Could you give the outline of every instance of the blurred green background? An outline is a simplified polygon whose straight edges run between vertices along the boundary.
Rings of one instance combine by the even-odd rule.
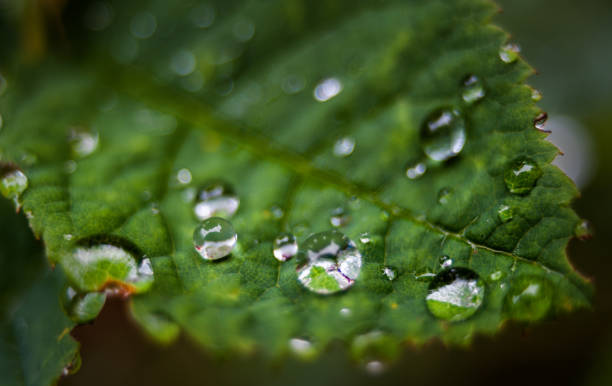
[[[512,34],[512,39],[520,44],[523,56],[539,73],[528,81],[544,95],[540,105],[550,116],[546,129],[552,131],[551,139],[566,154],[556,161],[580,186],[583,195],[574,205],[578,213],[592,223],[596,237],[586,242],[575,240],[570,243],[569,254],[575,267],[585,275],[593,278],[597,290],[593,311],[582,311],[534,326],[508,325],[495,337],[479,337],[470,348],[447,348],[435,341],[423,347],[407,347],[401,361],[378,376],[372,376],[347,360],[342,344],[332,348],[329,353],[313,363],[289,362],[267,364],[256,358],[212,358],[183,337],[174,345],[164,348],[149,342],[128,317],[128,303],[117,300],[108,303],[99,318],[94,323],[76,328],[73,334],[82,344],[83,365],[78,374],[61,379],[60,385],[139,385],[143,384],[224,385],[263,384],[267,385],[406,384],[432,385],[443,384],[505,384],[608,385],[612,384],[612,284],[612,257],[606,244],[612,227],[609,217],[612,213],[612,154],[609,150],[612,145],[612,54],[612,4],[609,0],[565,1],[539,0],[499,0],[502,11],[494,21]],[[2,203],[0,216],[3,225],[17,223],[29,232],[23,220],[16,217],[7,201]],[[4,241],[0,247],[7,253],[7,245]],[[64,17],[70,16],[70,4]]]

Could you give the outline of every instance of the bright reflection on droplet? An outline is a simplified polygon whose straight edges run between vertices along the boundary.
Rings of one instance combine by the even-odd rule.
[[[188,184],[190,183],[192,179],[192,175],[189,169],[185,168],[181,169],[177,172],[177,179],[180,184]]]
[[[324,102],[329,100],[336,96],[342,91],[343,87],[340,81],[336,78],[327,78],[318,83],[314,90],[313,95],[316,100],[320,102]]]
[[[276,259],[282,262],[286,261],[296,255],[298,251],[297,241],[294,235],[290,233],[281,233],[274,241],[274,245],[273,254]]]
[[[379,375],[383,373],[386,369],[386,367],[384,363],[380,361],[373,360],[366,363],[365,368],[367,373],[371,375]]]
[[[148,12],[143,12],[138,14],[133,17],[130,23],[130,32],[135,38],[142,39],[146,39],[151,37],[155,32],[157,28],[157,21],[156,17],[152,14]]]
[[[499,56],[501,60],[505,63],[511,63],[517,60],[519,56],[520,51],[520,47],[516,44],[512,43],[508,43],[501,47],[499,51]]]
[[[196,66],[196,59],[194,55],[191,51],[185,50],[181,50],[172,56],[170,63],[170,67],[173,72],[180,76],[185,76],[191,74],[195,70]]]
[[[410,179],[415,179],[420,177],[426,172],[427,168],[425,164],[425,163],[420,162],[413,166],[409,167],[406,171],[406,176]]]
[[[224,219],[217,217],[212,217],[205,220],[196,227],[193,234],[193,242],[195,250],[199,253],[202,258],[206,260],[216,260],[225,257],[231,253],[237,242],[237,235],[231,223]]]
[[[336,157],[346,157],[352,154],[354,150],[355,146],[355,140],[351,137],[344,137],[336,141],[334,145],[333,152]]]
[[[97,132],[91,132],[81,129],[73,128],[70,133],[69,140],[71,147],[73,155],[80,158],[87,156],[94,152],[97,148],[99,140],[99,136]]]

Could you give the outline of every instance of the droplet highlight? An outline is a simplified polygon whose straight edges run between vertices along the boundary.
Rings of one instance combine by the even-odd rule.
[[[215,181],[207,184],[199,190],[196,196],[196,202],[194,208],[194,213],[199,220],[203,220],[215,216],[225,217],[229,218],[237,211],[240,201],[234,191],[232,186],[222,181]]]
[[[77,158],[83,158],[93,153],[97,149],[99,141],[99,136],[97,132],[92,132],[81,129],[75,129],[77,128],[71,130],[69,137],[69,141],[72,155]]]
[[[334,209],[333,209],[331,213],[330,222],[332,226],[337,227],[341,227],[346,225],[350,222],[351,218],[347,211],[344,207],[338,207]]]
[[[290,233],[282,233],[276,237],[274,241],[274,245],[273,254],[276,259],[282,262],[286,261],[296,255],[298,251],[298,246],[296,237]]]
[[[406,171],[406,176],[410,179],[416,179],[424,175],[427,169],[427,167],[424,162],[420,162],[416,164],[416,165],[408,167]]]
[[[524,158],[515,161],[507,170],[504,174],[504,179],[506,186],[511,193],[516,194],[525,194],[530,192],[535,185],[537,181],[542,174],[542,172],[538,165],[532,160],[528,158]]]
[[[505,63],[510,63],[514,62],[518,59],[520,51],[520,47],[516,44],[512,43],[509,43],[502,46],[499,51],[499,56],[501,60]]]
[[[463,101],[468,104],[473,104],[478,101],[485,97],[485,92],[483,82],[475,75],[468,75],[462,82],[463,87],[462,96]]]
[[[347,157],[353,153],[355,146],[355,140],[350,137],[343,137],[334,143],[333,153],[335,156],[340,158]]]
[[[103,292],[96,292],[78,293],[73,287],[67,287],[64,292],[62,299],[62,305],[65,311],[72,320],[77,323],[85,323],[95,319],[101,310],[106,300],[106,294]]]
[[[498,217],[502,223],[505,223],[511,221],[514,215],[514,211],[513,210],[510,206],[506,205],[500,205],[497,211]]]
[[[513,278],[512,282],[505,299],[505,307],[508,314],[514,319],[524,321],[532,321],[541,319],[547,315],[552,305],[552,300],[554,293],[552,288],[546,279],[533,276],[521,276],[523,277]]]
[[[429,310],[434,316],[440,319],[455,322],[465,320],[474,314],[481,306],[483,302],[485,291],[485,286],[483,282],[475,272],[466,268],[452,268],[439,272],[429,286],[429,291],[426,299],[426,303]]]
[[[3,175],[0,181],[0,192],[5,198],[13,200],[18,209],[20,207],[20,203],[19,199],[23,192],[27,189],[28,185],[28,178],[22,171],[18,170],[13,170],[8,172]]]
[[[237,235],[231,223],[224,219],[217,217],[212,217],[203,221],[195,229],[193,235],[193,242],[195,250],[199,253],[202,258],[206,260],[218,260],[230,254],[236,245],[237,241]]]
[[[341,92],[343,88],[342,84],[339,79],[335,78],[327,78],[318,83],[313,92],[314,99],[320,102],[324,102],[328,101],[336,96]]]
[[[444,161],[456,156],[461,152],[465,144],[466,139],[465,122],[459,110],[452,108],[445,107],[437,110],[426,117],[421,127],[421,136],[423,151],[429,158],[435,161]]]

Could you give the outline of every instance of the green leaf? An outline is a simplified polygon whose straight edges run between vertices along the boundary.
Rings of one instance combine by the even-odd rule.
[[[42,252],[31,236],[24,219],[14,214],[8,202],[4,201],[0,203],[0,214],[3,218],[0,235],[0,288],[2,296],[0,303],[2,313],[0,317],[0,384],[5,385],[41,385],[53,383],[60,375],[77,369],[80,360],[77,351],[78,345],[69,335],[70,330],[74,325],[61,310],[58,295],[64,281],[60,271],[51,272],[46,265]]]
[[[208,9],[187,4],[112,2],[114,19],[102,32],[78,33],[83,42],[83,61],[56,59],[14,75],[0,106],[5,124],[0,136],[2,160],[19,166],[29,178],[29,187],[19,198],[36,234],[44,238],[48,259],[62,267],[79,291],[100,291],[110,288],[135,293],[132,271],[137,262],[119,263],[107,254],[95,254],[95,266],[74,258],[75,249],[114,243],[133,255],[150,257],[155,278],[152,289],[133,295],[132,311],[145,330],[162,342],[172,342],[181,328],[205,348],[223,354],[259,351],[276,358],[292,351],[310,357],[336,339],[351,342],[356,360],[392,359],[402,341],[421,343],[436,337],[450,343],[467,344],[475,334],[493,334],[507,319],[533,321],[590,305],[591,287],[569,264],[564,250],[579,220],[569,205],[578,193],[569,179],[549,162],[559,153],[532,124],[540,113],[524,81],[533,71],[520,59],[506,63],[498,55],[508,36],[488,22],[497,9],[485,0],[305,3],[296,1],[214,3],[214,25],[199,29]],[[272,256],[274,238],[282,232],[293,232],[301,245],[310,234],[332,229],[331,216],[343,212],[339,230],[353,240],[364,259],[359,276],[352,288],[328,297],[312,293],[297,282],[296,259],[281,263]],[[233,186],[241,205],[231,219],[239,241],[229,258],[214,262],[203,260],[193,248],[192,236],[198,221],[193,212],[195,189],[218,179]],[[471,299],[434,316],[427,306],[431,277],[450,266],[474,271],[485,288]],[[433,116],[451,118],[450,136],[422,129]],[[451,160],[442,161],[440,150],[457,143],[465,133],[465,146],[453,147]],[[311,270],[311,279],[331,290],[330,277]],[[406,168],[421,164],[416,170],[420,178],[406,178]],[[464,293],[472,278],[454,283]],[[461,310],[463,321],[452,317],[452,310]]]

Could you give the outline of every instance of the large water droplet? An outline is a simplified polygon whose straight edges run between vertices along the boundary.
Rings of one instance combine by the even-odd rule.
[[[335,227],[341,227],[346,225],[350,222],[351,218],[347,211],[344,207],[338,207],[334,209],[333,209],[331,214],[330,221],[331,225]]]
[[[235,213],[239,206],[240,201],[234,191],[232,186],[222,181],[215,181],[207,184],[199,190],[196,196],[196,203],[194,207],[194,213],[199,220],[203,220],[215,216],[230,217]]]
[[[217,217],[212,217],[205,220],[196,227],[193,236],[193,241],[195,249],[205,260],[216,260],[225,257],[231,253],[237,242],[237,235],[231,223],[224,219]]]
[[[94,152],[97,149],[99,141],[99,136],[97,132],[91,132],[81,129],[75,128],[70,131],[69,139],[72,155],[77,158],[82,158],[87,156]]]
[[[71,287],[67,287],[62,298],[62,304],[64,309],[71,319],[77,323],[84,323],[95,319],[101,310],[106,300],[106,294],[103,292],[95,292],[79,293]]]
[[[505,223],[511,220],[512,220],[514,213],[513,209],[510,206],[506,205],[500,205],[497,211],[498,217],[502,223]]]
[[[327,78],[318,83],[313,92],[313,95],[316,100],[320,102],[325,102],[331,99],[337,95],[341,92],[343,88],[342,84],[339,79],[335,78]]]
[[[426,302],[429,310],[433,315],[440,319],[451,321],[461,321],[466,319],[473,315],[480,307],[483,301],[485,290],[485,285],[475,272],[466,268],[452,268],[439,272],[429,286],[429,292],[426,298]]]
[[[427,116],[421,127],[421,134],[423,150],[428,157],[435,161],[444,161],[459,154],[463,148],[465,144],[466,137],[464,120],[459,110],[451,108],[440,108]]]
[[[334,145],[333,152],[336,157],[346,157],[352,154],[354,150],[355,146],[355,140],[350,137],[344,137],[336,141]]]
[[[499,56],[501,60],[505,63],[511,63],[517,60],[519,56],[520,51],[520,47],[516,44],[512,43],[509,43],[502,46],[499,51]]]
[[[472,104],[482,99],[485,95],[484,87],[481,80],[475,75],[468,75],[462,82],[463,85],[462,98],[467,104]]]
[[[22,193],[27,189],[28,185],[28,178],[22,171],[18,170],[13,170],[8,172],[3,175],[0,181],[0,193],[5,197],[13,200],[18,208],[20,207],[19,199]]]
[[[528,158],[524,158],[515,161],[504,174],[504,180],[507,187],[510,192],[516,194],[525,194],[531,191],[539,177],[543,174],[538,165],[532,160]]]
[[[545,279],[532,276],[522,276],[524,277],[513,278],[511,286],[506,296],[505,302],[506,310],[513,319],[522,320],[538,320],[545,316],[548,312],[552,304],[553,291],[551,286]]]
[[[534,122],[534,127],[539,130],[543,130],[545,125],[548,118],[548,116],[546,112],[542,112],[537,116],[536,117],[533,122]]]
[[[453,188],[443,188],[438,192],[438,196],[437,198],[439,203],[443,205],[448,203],[451,197],[453,192]]]
[[[415,165],[408,167],[406,171],[406,176],[410,179],[416,179],[420,177],[426,173],[427,167],[425,163],[421,162],[420,162]]]
[[[143,12],[138,14],[133,17],[130,23],[130,31],[133,36],[139,39],[146,39],[152,36],[155,32],[157,28],[157,21],[156,17],[152,14],[148,12]]]
[[[350,239],[336,229],[315,234],[306,239],[299,249],[298,256],[298,279],[302,285],[311,291],[320,294],[330,294],[347,289],[353,285],[360,272],[362,261],[362,256]]]
[[[290,233],[282,233],[275,238],[274,245],[273,254],[276,259],[283,262],[291,258],[296,255],[298,250],[298,246],[297,241],[294,235]]]

